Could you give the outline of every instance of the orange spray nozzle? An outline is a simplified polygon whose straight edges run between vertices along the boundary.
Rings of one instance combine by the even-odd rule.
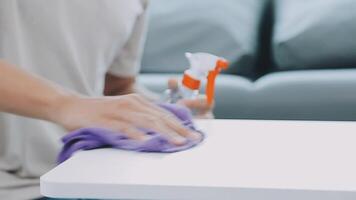
[[[217,61],[216,66],[214,70],[209,71],[207,78],[206,93],[208,106],[209,104],[210,106],[213,102],[214,97],[215,93],[215,80],[217,76],[220,72],[221,70],[225,70],[227,69],[229,65],[228,61],[220,59],[220,60]]]

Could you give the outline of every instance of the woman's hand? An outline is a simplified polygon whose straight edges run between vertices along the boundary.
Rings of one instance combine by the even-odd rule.
[[[122,132],[131,138],[139,140],[144,140],[148,137],[144,133],[137,129],[137,127],[153,130],[163,134],[170,142],[177,145],[181,145],[185,143],[187,138],[195,139],[199,139],[201,135],[184,127],[173,114],[159,107],[137,94],[131,94],[114,97],[89,98],[83,97],[68,97],[57,110],[58,111],[53,118],[56,123],[60,124],[69,130],[73,130],[85,127],[100,127]]]
[[[195,112],[195,116],[196,118],[205,119],[210,119],[214,118],[213,112],[214,104],[214,103],[210,105],[207,103],[207,99],[205,95],[199,95],[198,98],[194,99],[183,99],[178,101],[177,104],[183,105]],[[168,88],[172,90],[177,90],[178,88],[178,83],[177,79],[171,78],[173,79],[169,79],[168,84]]]

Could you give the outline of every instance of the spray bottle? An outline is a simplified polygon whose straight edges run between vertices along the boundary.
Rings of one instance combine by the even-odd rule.
[[[225,59],[211,54],[205,53],[186,53],[185,56],[189,61],[190,65],[189,69],[185,70],[184,75],[180,84],[177,90],[173,90],[169,89],[165,91],[164,101],[171,103],[175,103],[180,99],[195,99],[199,94],[199,90],[203,79],[207,77],[206,92],[207,102],[210,106],[213,102],[215,91],[215,80],[220,71],[228,69],[228,61]]]

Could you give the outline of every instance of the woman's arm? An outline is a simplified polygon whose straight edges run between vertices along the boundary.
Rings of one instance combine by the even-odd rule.
[[[187,137],[197,139],[200,135],[191,131],[180,124],[177,118],[171,114],[138,95],[125,95],[113,97],[106,97],[92,98],[83,96],[67,90],[49,81],[21,70],[4,61],[0,61],[0,111],[12,113],[29,117],[52,121],[70,130],[86,127],[101,127],[123,132],[129,137],[136,139],[146,139],[145,135],[136,128],[136,126],[158,131],[165,135],[173,144],[183,144]]]
[[[52,113],[54,113],[54,109],[59,107],[75,95],[48,81],[34,75],[26,72],[0,59],[0,111],[3,111],[20,115],[47,120],[53,120]]]

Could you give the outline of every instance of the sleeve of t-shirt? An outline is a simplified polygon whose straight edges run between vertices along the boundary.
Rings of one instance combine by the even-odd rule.
[[[129,38],[124,46],[120,51],[120,53],[115,59],[108,71],[109,74],[126,77],[131,76],[135,76],[139,73],[141,65],[142,53],[143,53],[144,43],[146,38],[147,20],[147,5],[144,5],[144,11],[137,18]]]

